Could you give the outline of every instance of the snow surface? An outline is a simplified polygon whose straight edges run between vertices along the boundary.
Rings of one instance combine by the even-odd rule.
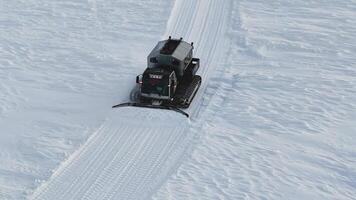
[[[355,199],[356,193],[356,70],[356,41],[356,2],[352,0],[336,1],[324,1],[278,0],[271,2],[255,0],[251,1],[208,0],[144,1],[99,0],[75,1],[14,0],[10,2],[0,2],[0,28],[0,53],[0,199],[255,199]],[[133,108],[111,109],[111,105],[128,100],[136,76],[145,68],[146,56],[157,41],[170,35],[195,42],[195,55],[201,59],[202,86],[188,111],[192,118],[168,111]]]
[[[232,24],[226,34],[231,43],[224,63],[210,79],[205,96],[205,103],[202,109],[207,111],[199,118],[203,121],[203,127],[195,132],[201,137],[196,143],[194,150],[177,171],[161,188],[152,199],[356,199],[356,193],[356,75],[356,60],[354,56],[356,52],[356,6],[355,1],[281,1],[234,1],[230,8]]]
[[[44,181],[48,179],[63,161],[84,143],[103,123],[108,114],[112,111],[111,106],[116,103],[127,100],[127,96],[132,88],[136,74],[141,73],[146,65],[146,56],[160,38],[164,30],[172,3],[164,1],[141,2],[137,1],[41,1],[35,0],[0,2],[0,103],[0,199],[23,199]]]

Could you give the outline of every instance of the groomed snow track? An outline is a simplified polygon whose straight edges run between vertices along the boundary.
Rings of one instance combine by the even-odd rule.
[[[100,128],[66,161],[57,169],[49,180],[41,185],[32,195],[30,199],[54,199],[58,200],[63,199],[96,199],[148,199],[164,182],[178,166],[187,149],[191,145],[194,135],[190,132],[194,124],[190,120],[179,114],[173,112],[140,108],[120,108],[112,111]],[[196,56],[202,59],[200,73],[203,79],[202,86],[188,111],[192,119],[197,118],[201,111],[201,101],[207,85],[209,73],[217,66],[226,41],[224,36],[229,20],[230,7],[231,1],[224,1],[208,0],[204,1],[184,0],[176,0],[164,37],[171,35],[175,37],[183,36],[186,41],[194,41]]]

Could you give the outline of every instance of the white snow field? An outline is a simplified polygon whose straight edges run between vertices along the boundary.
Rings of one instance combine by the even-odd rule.
[[[355,0],[327,1],[280,0],[273,1],[185,0],[126,1],[120,0],[74,0],[56,1],[34,0],[0,1],[0,199],[158,199],[356,199],[356,85],[356,4]],[[170,35],[195,43],[195,55],[202,59],[199,73],[203,78],[203,84],[187,113],[191,115],[189,119],[178,113],[170,111],[135,108],[110,109],[113,104],[128,101],[130,92],[134,86],[135,76],[146,68],[146,57],[157,41]]]
[[[77,1],[18,0],[0,1],[0,148],[0,199],[24,199],[52,175],[63,161],[83,144],[103,123],[112,110],[111,105],[126,100],[135,81],[135,75],[141,73],[146,65],[146,56],[162,35],[173,3],[165,0],[159,1]]]

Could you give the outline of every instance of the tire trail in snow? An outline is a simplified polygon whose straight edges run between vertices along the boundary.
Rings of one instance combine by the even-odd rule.
[[[192,1],[176,0],[171,17],[168,24],[166,32],[162,38],[166,38],[171,35],[174,37],[181,37],[188,42],[194,42],[194,56],[200,58],[201,60],[200,68],[198,72],[202,77],[202,84],[197,94],[188,111],[193,118],[198,116],[201,108],[201,102],[203,98],[203,94],[206,94],[207,85],[211,72],[222,65],[219,64],[223,55],[226,51],[224,47],[229,47],[225,35],[230,18],[231,8],[232,1],[224,1],[224,3],[215,0],[205,1]],[[173,25],[171,24],[175,21],[177,22]],[[183,15],[180,13],[186,13]]]
[[[136,108],[122,108],[113,111],[102,126],[95,134],[54,173],[50,180],[37,189],[31,199],[136,199],[146,199],[152,195],[178,167],[181,160],[194,137],[191,130],[192,126],[191,121],[176,113],[166,111]],[[223,35],[228,21],[230,1],[221,2],[216,0],[204,1],[188,1],[176,0],[165,36],[182,37],[189,42],[195,42],[195,56],[201,58],[201,68],[198,72],[202,75],[203,81],[201,88],[188,111],[193,118],[199,115],[202,97],[205,92],[209,75],[216,67],[222,52],[222,48],[225,43]]]
[[[175,115],[165,119],[158,115],[147,118],[138,109],[130,111],[129,115],[122,114],[119,110],[112,111],[112,114],[99,130],[95,133],[83,147],[76,153],[53,175],[51,179],[35,192],[33,199],[140,199],[150,192],[150,183],[154,180],[159,180],[161,174],[165,174],[166,169],[162,169],[162,165],[167,165],[171,155],[178,151],[182,151],[185,149],[181,145],[185,143],[186,137],[185,126],[170,125],[169,121],[176,117]],[[157,128],[155,123],[138,126],[140,123],[130,120],[135,117],[146,120],[164,121],[166,125],[162,125]],[[186,119],[182,116],[180,120],[183,125]],[[117,120],[118,115],[128,119]]]

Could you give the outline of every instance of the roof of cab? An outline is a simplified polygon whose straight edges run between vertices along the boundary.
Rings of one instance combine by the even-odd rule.
[[[169,40],[165,40],[158,42],[158,43],[154,49],[153,49],[149,55],[150,59],[152,57],[160,56],[159,55],[171,56],[181,61],[185,61],[184,60],[193,48],[194,47],[190,44],[180,39],[167,39]]]

